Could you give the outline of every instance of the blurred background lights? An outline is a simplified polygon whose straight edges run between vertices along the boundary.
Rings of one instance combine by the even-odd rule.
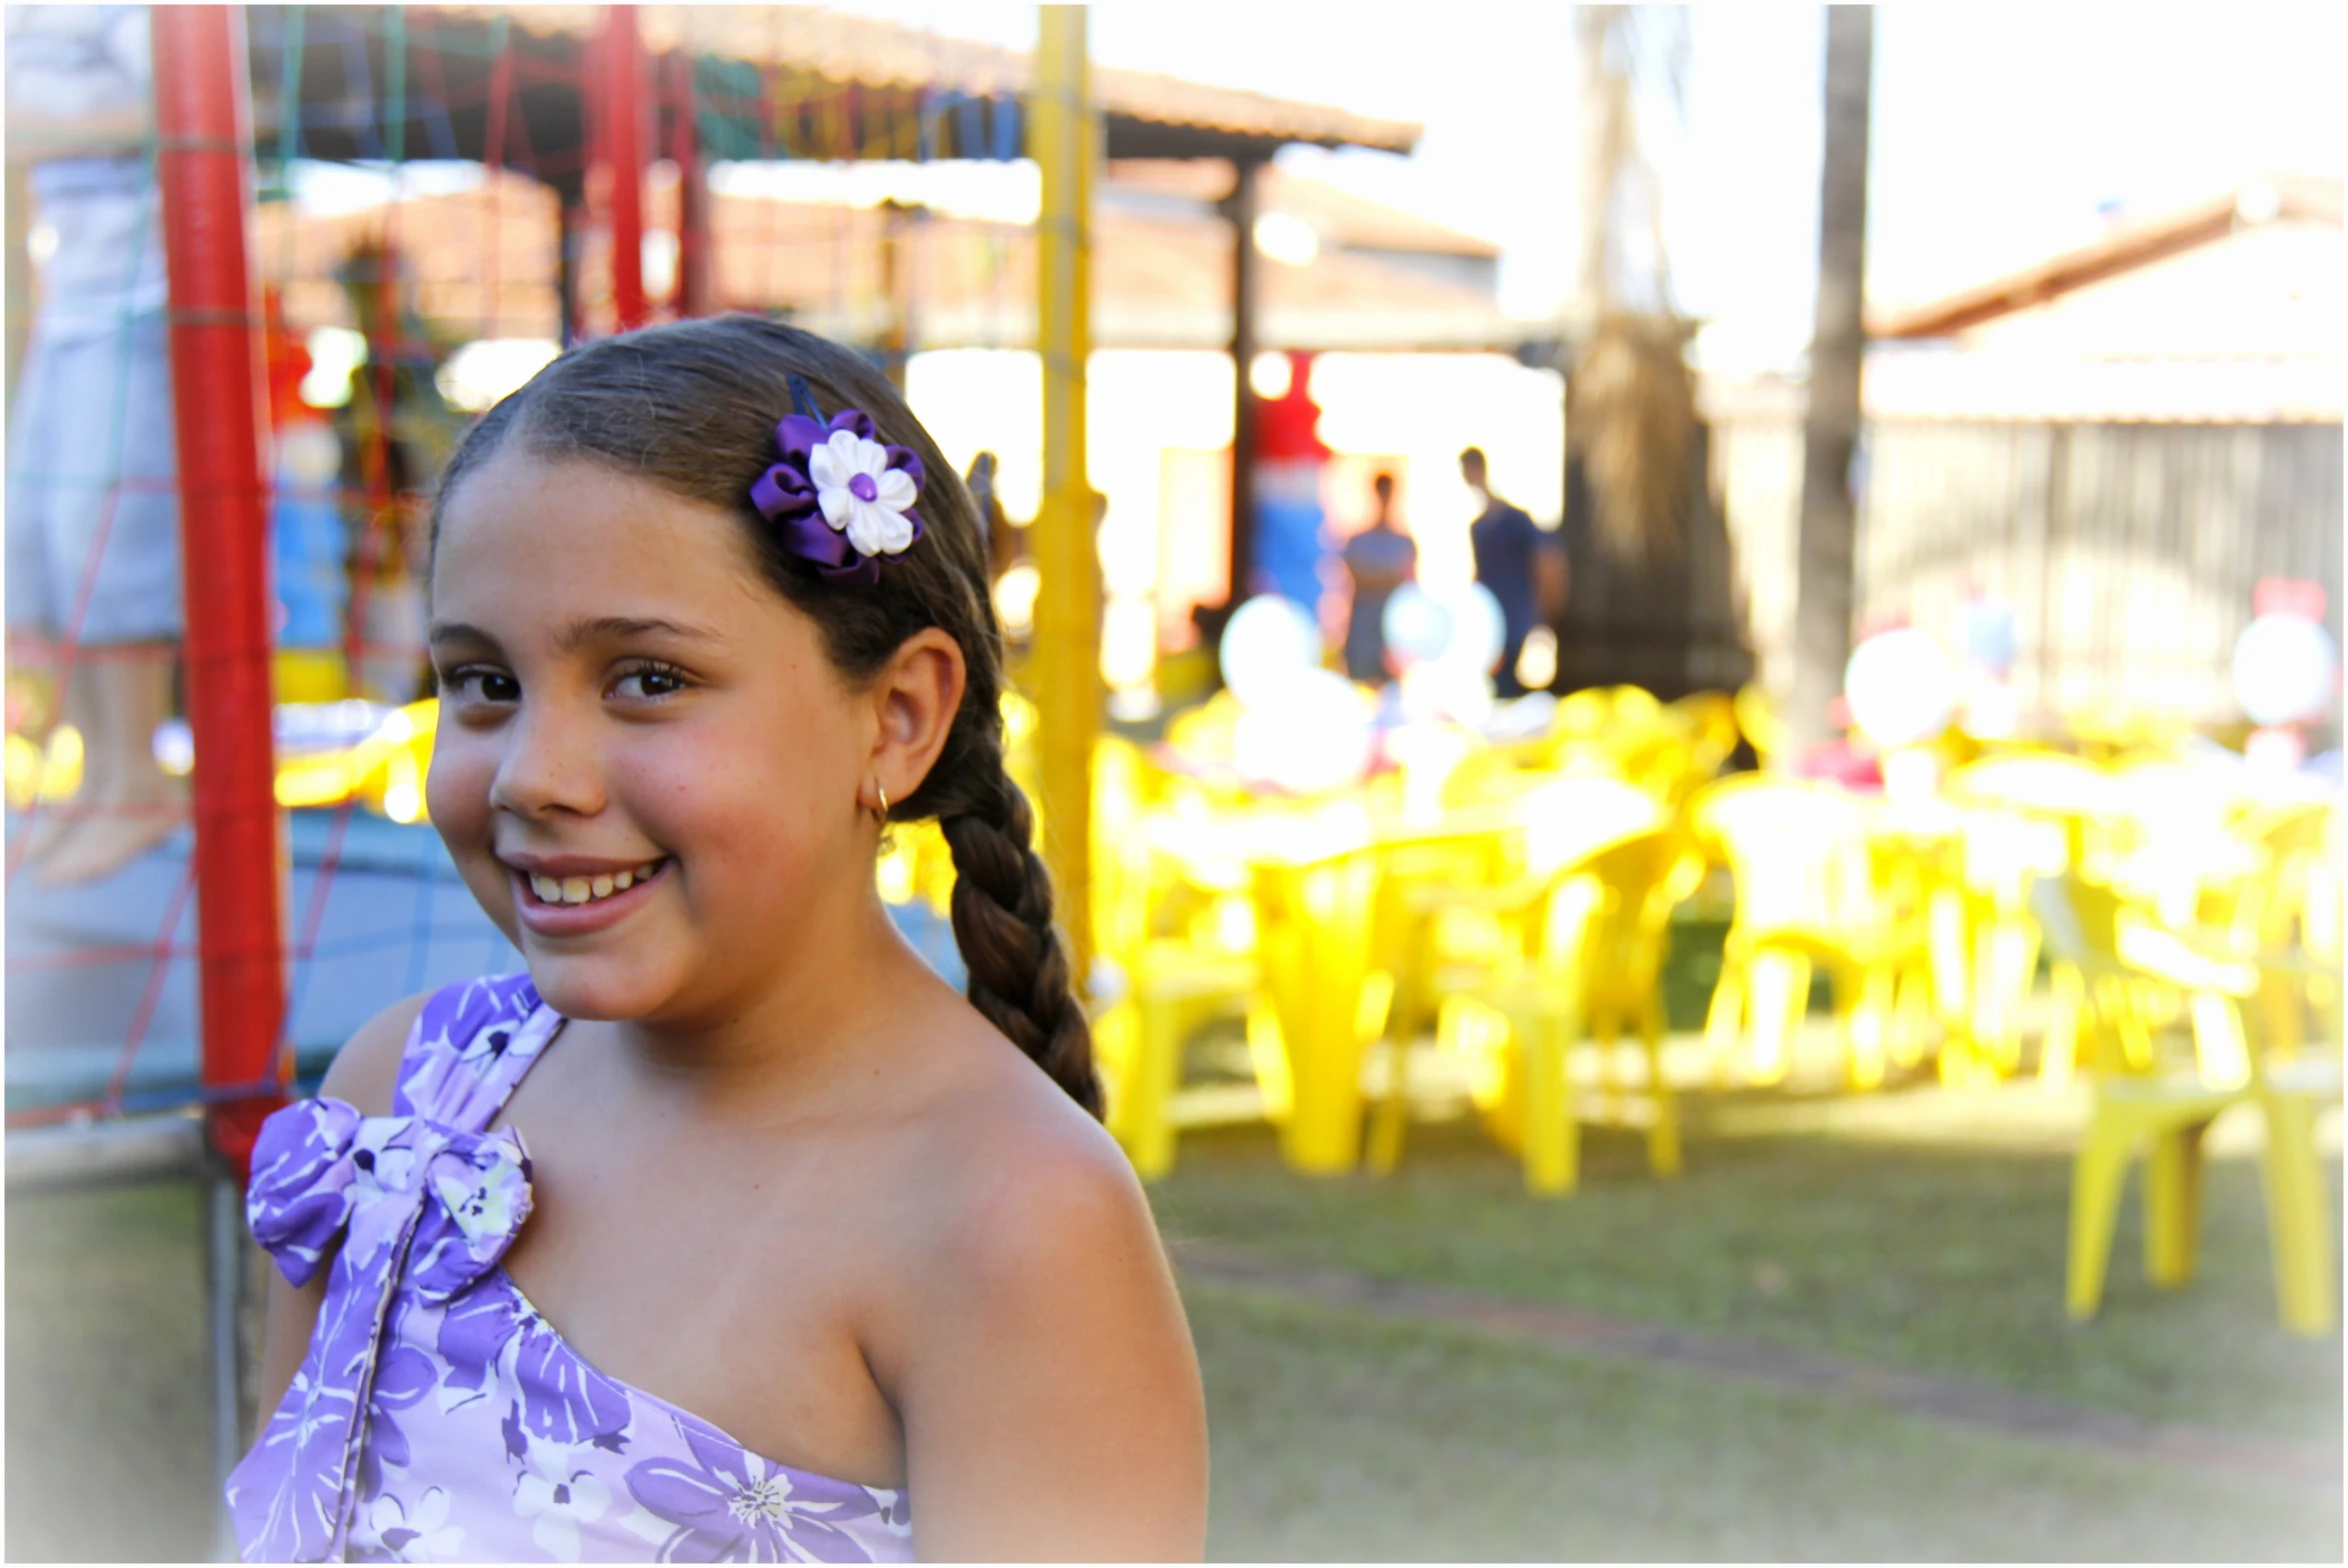
[[[1389,655],[1404,669],[1439,659],[1453,641],[1452,613],[1416,583],[1408,583],[1395,590],[1388,599],[1382,615],[1382,628]]]
[[[1266,703],[1285,689],[1289,678],[1300,672],[1317,670],[1323,654],[1319,627],[1301,607],[1279,595],[1263,595],[1247,601],[1234,613],[1224,631],[1219,651],[1219,667],[1225,685],[1243,708],[1253,709]]]
[[[1946,653],[1928,635],[1908,627],[1872,635],[1857,647],[1845,668],[1844,687],[1853,721],[1869,741],[1886,750],[1923,744],[1939,737],[1949,725],[1956,704],[1956,674]]]
[[[1293,366],[1287,355],[1276,351],[1265,351],[1257,354],[1249,363],[1249,386],[1258,398],[1268,401],[1276,401],[1286,397],[1293,383]]]
[[[342,408],[351,400],[350,375],[368,360],[366,337],[353,329],[324,325],[311,331],[304,342],[312,364],[297,390],[302,401],[310,407],[322,409]]]
[[[437,389],[452,407],[467,413],[483,413],[523,385],[561,354],[559,345],[550,340],[523,338],[477,340],[459,349],[435,375]]]
[[[1557,644],[1554,630],[1542,625],[1531,630],[1520,651],[1515,670],[1517,682],[1531,694],[1544,694],[1555,678],[1557,670]]]
[[[640,243],[642,285],[650,296],[662,299],[673,298],[677,283],[681,254],[681,243],[676,232],[663,229],[645,231]]]
[[[1480,583],[1469,582],[1438,590],[1437,598],[1450,616],[1452,631],[1449,645],[1438,658],[1446,665],[1488,676],[1497,664],[1505,645],[1505,619],[1495,595]]]
[[[1241,697],[1245,706],[1233,730],[1233,766],[1242,777],[1266,782],[1295,794],[1310,794],[1342,788],[1364,778],[1372,761],[1374,704],[1368,694],[1335,672],[1314,668],[1293,668],[1256,683],[1253,697]]]
[[[1020,562],[1006,571],[996,584],[995,595],[997,613],[1004,635],[1022,641],[1032,635],[1034,610],[1041,586],[1040,573],[1032,563]]]
[[[2317,622],[2292,614],[2268,614],[2253,620],[2238,640],[2231,665],[2234,691],[2245,713],[2259,726],[2273,727],[2321,718],[2331,703],[2337,686],[2338,652],[2327,630]]]
[[[1274,211],[1261,214],[1255,221],[1253,235],[1257,251],[1275,261],[1293,267],[1308,266],[1319,254],[1318,235],[1309,222],[1288,213]]]
[[[1431,589],[1415,583],[1402,585],[1388,600],[1381,619],[1388,650],[1405,669],[1422,664],[1439,664],[1485,677],[1491,673],[1504,647],[1504,620],[1496,598],[1480,583],[1445,584]],[[1554,642],[1548,648],[1552,675],[1554,667]]]

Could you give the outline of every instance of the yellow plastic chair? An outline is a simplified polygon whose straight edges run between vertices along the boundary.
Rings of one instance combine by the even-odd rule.
[[[1502,911],[1521,909],[1545,891],[1565,864],[1626,835],[1664,824],[1667,815],[1652,794],[1619,778],[1597,773],[1577,775],[1521,775],[1532,786],[1517,786],[1502,804],[1512,830],[1479,838],[1410,845],[1385,851],[1375,917],[1377,965],[1395,977],[1390,1019],[1396,1041],[1407,1042],[1436,1018],[1436,971],[1447,966],[1455,978],[1470,965],[1488,970],[1507,960],[1511,937]],[[1472,803],[1494,803],[1479,795]]]
[[[2022,1065],[2022,1004],[2029,993],[2044,935],[2032,901],[2037,880],[2089,862],[2119,811],[2123,795],[2106,770],[2061,753],[2024,747],[1994,753],[1950,773],[1945,793],[1960,806],[1962,854],[1943,892],[1934,930],[1936,978],[1952,1040],[1944,1058],[1951,1078],[2009,1076]]]
[[[2068,873],[2037,882],[2031,895],[2049,959],[2052,1004],[2040,1055],[2040,1081],[2051,1093],[2066,1089],[2082,1064],[2082,1042],[2089,1046],[2084,1064],[2094,1071],[2150,1072],[2154,1063],[2149,1011],[2140,997],[2149,979],[2120,959],[2119,936],[2125,901],[2110,887]]]
[[[1746,1044],[1745,1077],[1756,1084],[1782,1082],[1791,1064],[1792,1032],[1805,1011],[1813,967],[1826,967],[1848,1049],[1850,1082],[1863,1089],[1881,1083],[1891,1059],[1920,1057],[1920,1022],[1932,1009],[1930,952],[1920,911],[1897,906],[1890,894],[1889,856],[1870,841],[1864,803],[1830,784],[1752,774],[1722,781],[1700,793],[1690,809],[1694,835],[1708,854],[1730,866],[1736,902],[1704,1031],[1717,1078],[1725,1076],[1739,1038]]]
[[[2328,1037],[2337,1038],[2340,1030],[2339,883],[2338,811],[2330,801],[2296,801],[2252,805],[2231,824],[2235,837],[2255,849],[2254,869],[2222,889],[2224,950],[2261,962],[2261,984],[2254,1006],[2269,1046],[2283,1057],[2295,1053],[2305,1038],[2305,1015],[2310,1006]]]
[[[1664,712],[1687,736],[1690,743],[1689,762],[1698,784],[1715,778],[1737,748],[1740,736],[1733,698],[1722,692],[1696,692],[1667,705]]]
[[[1776,772],[1788,746],[1787,728],[1764,690],[1756,685],[1747,685],[1737,692],[1732,701],[1732,709],[1739,731],[1752,748],[1763,772]]]
[[[1518,962],[1500,975],[1458,984],[1443,979],[1437,1046],[1452,1053],[1473,1053],[1478,1037],[1501,1051],[1500,1071],[1487,1077],[1492,1091],[1479,1096],[1496,1136],[1520,1149],[1528,1189],[1544,1196],[1572,1191],[1578,1183],[1579,1125],[1588,1108],[1578,1103],[1568,1069],[1568,1053],[1585,1041],[1598,1047],[1609,1099],[1622,1116],[1646,1127],[1650,1166],[1659,1178],[1677,1174],[1682,1160],[1676,1102],[1663,1063],[1664,1020],[1658,983],[1671,908],[1690,891],[1701,868],[1681,837],[1666,825],[1639,830],[1566,863],[1529,897],[1502,907],[1521,943]],[[1395,1043],[1371,1141],[1371,1166],[1390,1171],[1398,1162],[1407,1118],[1402,1049]],[[1614,1080],[1613,1057],[1624,1029],[1636,1029],[1645,1059],[1644,1084],[1629,1090]],[[1489,907],[1515,889],[1493,889],[1490,893],[1454,892],[1440,900]],[[1484,1020],[1505,1020],[1496,1032]]]
[[[2196,968],[2171,947],[2129,941],[2122,925],[2122,955],[2193,992],[2197,1063],[2191,1071],[2098,1077],[2087,1132],[2074,1166],[2066,1293],[2066,1307],[2074,1320],[2090,1319],[2099,1308],[2126,1170],[2141,1149],[2149,1148],[2145,1188],[2147,1275],[2159,1287],[2183,1286],[2193,1274],[2198,1229],[2203,1135],[2218,1112],[2243,1101],[2256,1106],[2266,1126],[2261,1159],[2280,1316],[2287,1329],[2322,1336],[2337,1322],[2337,1275],[2323,1169],[2313,1141],[2317,1117],[2343,1098],[2339,1056],[2273,1062],[2262,1048],[2225,1049],[2241,1037],[2240,1002],[2258,991],[2256,965],[2211,959]]]
[[[1151,794],[1151,771],[1138,748],[1118,738],[1104,738],[1095,755],[1093,909],[1096,951],[1097,1045],[1108,1089],[1108,1125],[1145,1179],[1157,1179],[1173,1169],[1180,1120],[1176,1107],[1185,1039],[1199,1024],[1217,1015],[1263,1011],[1262,988],[1250,930],[1241,922],[1196,918],[1171,930],[1166,915],[1184,889],[1180,866],[1153,852],[1140,828]],[[1266,1024],[1250,1017],[1250,1035]]]

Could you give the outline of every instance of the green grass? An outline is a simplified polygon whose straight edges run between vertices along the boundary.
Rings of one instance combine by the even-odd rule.
[[[1592,1361],[1454,1331],[1208,1285],[1185,1292],[1206,1378],[1213,1449],[1209,1557],[1220,1560],[1822,1559],[2145,1560],[2338,1558],[2340,1505],[2301,1483],[2220,1476],[1950,1430],[1908,1417],[1669,1370]]]
[[[2184,1291],[2154,1291],[2143,1280],[2138,1206],[2125,1209],[2104,1310],[2090,1325],[2070,1324],[2061,1307],[2069,1180],[2067,1125],[2022,1087],[1974,1097],[1928,1091],[1812,1103],[1690,1102],[1686,1173],[1670,1183],[1651,1178],[1638,1137],[1604,1128],[1585,1131],[1582,1191],[1563,1200],[1528,1197],[1516,1166],[1468,1121],[1417,1127],[1395,1176],[1303,1179],[1282,1167],[1265,1128],[1221,1128],[1185,1136],[1176,1172],[1154,1193],[1169,1236],[1235,1245],[1282,1259],[1723,1333],[2053,1396],[2137,1415],[2338,1445],[2341,1431],[2341,1338],[2304,1341],[2277,1326],[2257,1165],[2248,1157],[2213,1157],[2208,1166],[2199,1278]],[[1725,1131],[1739,1108],[1762,1130]]]
[[[206,1314],[198,1189],[189,1184],[160,1184],[9,1198],[7,1204],[6,1346],[7,1548],[12,1560],[182,1560],[210,1554],[213,1504]]]
[[[1398,1175],[1313,1181],[1285,1170],[1260,1126],[1193,1133],[1154,1198],[1169,1236],[1243,1248],[1275,1261],[1441,1285],[1799,1347],[2147,1416],[2337,1447],[2341,1430],[2341,1342],[2296,1340],[2276,1328],[2255,1162],[2223,1147],[2210,1166],[2201,1278],[2182,1292],[2144,1286],[2132,1203],[2103,1317],[2070,1326],[2058,1303],[2074,1106],[2024,1086],[1987,1094],[1690,1097],[1687,1174],[1656,1183],[1634,1138],[1597,1129],[1586,1137],[1583,1191],[1563,1201],[1527,1198],[1514,1165],[1467,1122],[1416,1127]],[[2339,1494],[2295,1480],[2054,1445],[1717,1374],[1616,1360],[1199,1279],[1184,1287],[1208,1392],[1214,1458],[1210,1551],[1216,1558],[2333,1558],[2343,1550]],[[192,1187],[165,1185],[10,1198],[8,1209],[8,1544],[16,1557],[152,1559],[203,1555],[209,1544],[211,1484],[197,1199]]]

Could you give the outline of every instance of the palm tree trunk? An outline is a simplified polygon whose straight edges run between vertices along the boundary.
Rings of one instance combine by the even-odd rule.
[[[1796,751],[1832,738],[1827,716],[1849,656],[1855,592],[1855,511],[1850,469],[1861,426],[1860,381],[1864,342],[1862,318],[1872,7],[1861,5],[1828,6],[1819,270],[1814,338],[1811,348],[1798,554],[1794,664],[1786,718]]]

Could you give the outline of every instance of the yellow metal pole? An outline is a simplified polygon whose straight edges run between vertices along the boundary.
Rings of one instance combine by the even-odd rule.
[[[1102,128],[1090,91],[1086,6],[1043,5],[1029,117],[1030,150],[1041,170],[1042,198],[1039,220],[1039,349],[1043,372],[1044,488],[1032,542],[1040,580],[1032,669],[1037,703],[1047,858],[1056,876],[1058,910],[1071,940],[1081,994],[1091,973],[1090,848],[1092,765],[1103,700],[1099,661],[1100,584],[1095,531],[1096,499],[1088,482],[1086,408],[1089,351],[1092,198]]]

